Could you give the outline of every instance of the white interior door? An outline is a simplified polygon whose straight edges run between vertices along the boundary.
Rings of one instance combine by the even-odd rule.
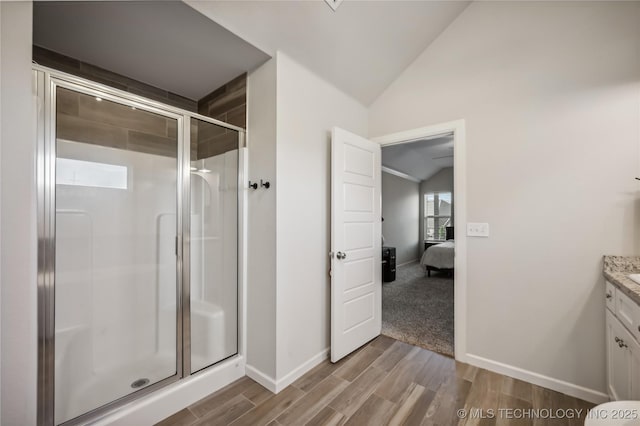
[[[331,240],[331,361],[335,362],[380,334],[381,328],[381,153],[380,145],[339,128],[334,128],[332,132],[332,177]]]

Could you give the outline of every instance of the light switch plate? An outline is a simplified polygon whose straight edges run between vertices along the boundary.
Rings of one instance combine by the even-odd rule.
[[[489,223],[467,223],[467,236],[472,237],[489,237]]]

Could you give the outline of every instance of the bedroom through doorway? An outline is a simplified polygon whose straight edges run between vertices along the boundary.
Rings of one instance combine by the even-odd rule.
[[[454,133],[447,133],[432,137],[408,140],[404,142],[382,146],[382,192],[382,334],[449,356],[454,357],[454,265],[455,243],[454,212],[455,197],[454,190]]]

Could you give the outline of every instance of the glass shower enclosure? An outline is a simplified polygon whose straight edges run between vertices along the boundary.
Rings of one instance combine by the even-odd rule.
[[[136,398],[209,367],[238,353],[239,274],[238,257],[240,168],[244,137],[243,129],[42,67],[34,67],[34,92],[38,99],[38,210],[39,258],[38,291],[39,327],[39,425],[81,424]]]

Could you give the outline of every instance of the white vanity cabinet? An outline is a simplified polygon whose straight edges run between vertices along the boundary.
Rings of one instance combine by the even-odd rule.
[[[611,400],[640,400],[640,345],[637,340],[640,333],[640,306],[633,301],[620,290],[607,281],[606,296],[606,343],[607,365],[607,390]]]

